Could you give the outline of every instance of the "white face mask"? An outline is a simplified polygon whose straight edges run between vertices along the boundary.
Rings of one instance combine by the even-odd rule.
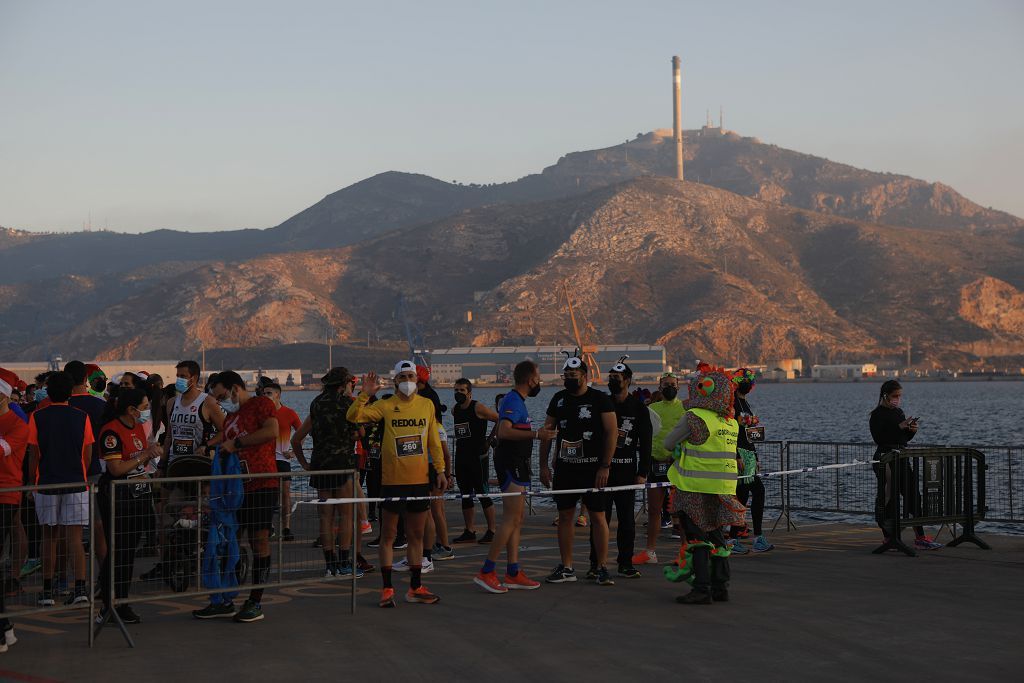
[[[398,390],[407,397],[411,397],[416,392],[417,388],[416,382],[408,381],[398,383]]]

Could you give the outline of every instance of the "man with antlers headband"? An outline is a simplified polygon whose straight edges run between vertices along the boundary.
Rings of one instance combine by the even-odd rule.
[[[701,363],[689,384],[687,411],[665,439],[663,446],[673,452],[678,444],[682,448],[674,454],[668,476],[673,485],[672,508],[683,526],[684,538],[677,561],[664,569],[665,577],[673,582],[687,581],[694,587],[690,593],[675,599],[682,604],[710,604],[714,601],[728,602],[729,552],[723,532],[723,526],[742,523],[744,508],[735,498],[738,470],[736,459],[739,426],[734,417],[734,385],[731,374],[723,369]]]

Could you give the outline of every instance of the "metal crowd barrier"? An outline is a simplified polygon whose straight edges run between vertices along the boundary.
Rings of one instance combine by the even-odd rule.
[[[108,622],[116,624],[129,645],[135,647],[132,639],[117,610],[118,606],[219,593],[237,592],[241,600],[245,591],[286,587],[344,580],[351,583],[350,609],[354,614],[356,603],[356,570],[346,577],[325,576],[325,562],[321,548],[310,545],[309,538],[319,538],[319,509],[314,506],[299,506],[293,514],[291,525],[298,533],[295,541],[285,541],[283,530],[282,493],[289,486],[294,500],[319,498],[309,481],[313,477],[351,476],[360,490],[357,470],[325,470],[213,476],[165,477],[151,480],[123,479],[111,481],[110,494],[100,496],[107,507],[104,516],[110,523],[106,533],[112,568],[101,587],[110,597],[108,609],[90,634],[90,646]],[[239,585],[230,587],[204,585],[204,557],[211,525],[209,486],[214,480],[275,481],[277,496],[275,500],[245,492],[257,505],[243,503],[244,511],[235,513],[239,559],[233,571]],[[134,581],[136,552],[147,516],[158,515],[158,528],[161,536],[160,573],[146,581]],[[272,526],[271,566],[263,582],[254,582],[250,574],[254,564],[253,539],[242,540],[244,516]],[[360,516],[357,505],[351,515],[353,540],[359,536]],[[351,564],[357,563],[356,545],[350,544]],[[222,566],[222,572],[232,570]]]
[[[878,554],[894,548],[914,557],[915,551],[903,543],[901,533],[905,528],[914,526],[960,524],[962,533],[949,542],[948,546],[956,546],[966,541],[985,549],[991,548],[975,534],[975,522],[985,518],[985,455],[976,449],[948,447],[926,447],[885,453],[873,467],[877,474],[876,491],[876,514],[879,524],[886,532],[886,541],[872,552]]]

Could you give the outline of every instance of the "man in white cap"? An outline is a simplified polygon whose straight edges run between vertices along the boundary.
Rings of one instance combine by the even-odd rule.
[[[402,500],[406,497],[427,497],[430,493],[429,475],[431,460],[436,471],[436,489],[443,492],[447,486],[445,467],[433,401],[417,395],[417,372],[415,363],[405,360],[395,364],[393,381],[396,391],[394,396],[368,403],[380,388],[378,376],[371,371],[364,378],[361,392],[347,411],[347,421],[356,424],[384,422],[381,450],[381,497],[400,499],[382,503],[380,557],[383,586],[379,606],[383,608],[396,607],[392,579],[393,555],[392,544],[396,535],[399,515],[405,511],[405,528],[408,541],[407,558],[411,575],[409,591],[404,595],[407,603],[436,604],[440,598],[427,590],[421,583],[423,535],[430,500]]]

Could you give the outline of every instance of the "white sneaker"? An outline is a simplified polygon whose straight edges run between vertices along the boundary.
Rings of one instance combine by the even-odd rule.
[[[409,564],[407,558],[404,558],[392,564],[393,571],[400,572],[405,572],[409,571]]]
[[[0,653],[6,653],[9,649],[7,644],[3,641],[0,641]]]
[[[16,644],[18,640],[15,635],[14,629],[13,627],[4,632],[4,636],[3,641],[6,646],[10,646]]]
[[[429,573],[434,571],[434,565],[433,561],[429,560],[425,557],[421,559],[421,573],[424,574]]]

